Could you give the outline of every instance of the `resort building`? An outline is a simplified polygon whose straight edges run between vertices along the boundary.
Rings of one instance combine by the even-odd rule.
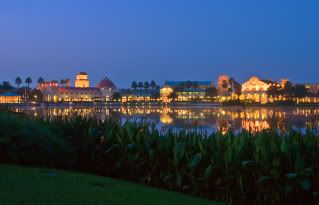
[[[220,95],[224,95],[230,92],[228,91],[230,90],[232,85],[231,84],[229,76],[225,75],[220,75],[218,79],[217,88],[218,94]]]
[[[13,93],[2,93],[4,94],[0,94],[0,104],[9,104],[20,103],[22,102],[21,98],[22,99],[21,95]]]
[[[263,104],[270,102],[272,102],[276,99],[271,98],[267,93],[269,87],[274,86],[280,88],[284,86],[287,81],[286,79],[283,79],[281,83],[276,82],[271,80],[262,80],[257,77],[253,76],[246,82],[242,84],[242,94],[240,97],[241,100],[251,100],[251,101]],[[275,100],[282,100],[283,98],[284,97],[280,96]]]
[[[169,99],[173,92],[177,95],[175,97],[177,101],[189,101],[197,99],[203,99],[205,96],[205,90],[214,86],[213,82],[211,81],[166,81],[164,85],[160,90],[160,95],[163,102],[169,102],[170,99]]]
[[[53,81],[44,82],[39,84],[38,83],[37,89],[39,90],[43,90],[50,87],[58,87],[59,85],[58,81],[53,80]]]
[[[98,83],[97,87],[89,87],[90,83],[88,77],[88,76],[85,72],[81,72],[76,75],[75,87],[64,86],[60,86],[57,81],[46,82],[39,84],[38,88],[43,94],[43,100],[47,102],[80,102],[105,101],[109,101],[114,93],[117,89],[113,82],[107,78],[107,77],[103,79]]]
[[[97,88],[100,89],[102,95],[103,101],[110,101],[113,94],[113,93],[118,91],[117,87],[115,85],[109,78],[106,77],[100,81],[97,85]]]
[[[319,84],[313,83],[309,84],[304,84],[307,89],[308,89],[310,93],[315,94],[319,94]]]
[[[88,74],[85,72],[79,72],[78,74],[77,72],[75,83],[75,87],[78,88],[86,88],[90,87],[90,84],[88,78]]]
[[[129,102],[142,102],[147,101],[145,102],[154,101],[152,102],[160,100],[160,90],[156,89],[122,89],[121,91],[120,89],[121,101],[122,102],[124,103]]]

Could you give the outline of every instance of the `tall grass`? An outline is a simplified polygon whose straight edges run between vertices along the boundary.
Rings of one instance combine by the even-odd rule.
[[[230,132],[224,135],[217,133],[209,135],[203,133],[183,131],[176,132],[171,130],[162,132],[145,123],[128,122],[124,123],[111,119],[101,120],[93,116],[87,117],[74,115],[66,118],[59,117],[49,120],[32,120],[39,125],[47,127],[52,133],[60,133],[68,144],[72,145],[76,154],[74,158],[75,164],[74,169],[91,172],[101,175],[124,179],[193,195],[235,203],[276,204],[288,203],[286,204],[316,203],[319,189],[319,139],[315,132],[310,131],[304,134],[294,131],[289,131],[285,133],[279,133],[274,129],[252,134],[244,131],[236,135]]]

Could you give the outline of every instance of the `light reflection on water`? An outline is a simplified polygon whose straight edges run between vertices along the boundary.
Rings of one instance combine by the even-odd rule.
[[[244,129],[255,132],[274,127],[282,131],[285,131],[291,128],[305,131],[305,127],[317,128],[319,125],[319,108],[299,107],[249,107],[244,110],[242,107],[145,107],[115,107],[111,108],[105,107],[52,107],[48,108],[34,107],[28,109],[16,108],[17,112],[25,112],[30,115],[35,116],[47,116],[51,117],[58,116],[68,116],[75,113],[82,115],[97,115],[103,119],[110,116],[120,119],[124,122],[128,120],[131,121],[146,121],[154,124],[158,129],[194,129],[209,132],[220,131],[224,133],[230,129],[236,132]]]

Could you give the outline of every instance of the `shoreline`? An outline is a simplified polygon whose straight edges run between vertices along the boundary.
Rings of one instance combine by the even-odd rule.
[[[319,104],[305,104],[287,105],[265,104],[255,104],[235,105],[226,105],[215,103],[158,103],[133,103],[129,104],[125,103],[104,103],[88,102],[84,102],[86,103],[80,102],[82,103],[42,103],[26,104],[22,103],[16,104],[0,104],[0,107],[12,107],[14,108],[33,107],[52,108],[57,107],[61,108],[72,107],[95,107],[97,108],[106,107],[110,108],[115,107],[151,107],[155,108],[172,107],[172,108],[177,107],[201,108],[207,108],[228,107],[230,108],[235,107],[239,107],[243,108],[245,105],[245,108],[289,108],[308,107],[319,108]]]

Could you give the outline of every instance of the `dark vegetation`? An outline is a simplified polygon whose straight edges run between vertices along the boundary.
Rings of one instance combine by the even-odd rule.
[[[182,131],[178,132],[168,131],[162,133],[149,124],[127,122],[122,125],[119,121],[108,119],[102,121],[95,117],[70,116],[66,118],[59,117],[52,119],[33,119],[25,115],[2,112],[0,116],[0,162],[61,168],[92,173],[109,177],[123,179],[161,188],[212,199],[234,203],[245,204],[318,204],[319,178],[319,139],[316,129],[309,130],[304,134],[292,130],[281,134],[273,128],[262,132],[253,134],[244,131],[236,135],[230,132],[224,135],[217,133],[208,136],[204,133]]]
[[[1,177],[0,184],[0,194],[1,204],[16,205],[68,205],[72,204],[81,205],[146,205],[161,205],[165,204],[184,205],[194,205],[192,204],[211,205],[223,204],[225,203],[211,201],[177,193],[144,186],[137,184],[109,178],[80,173],[63,171],[44,168],[25,167],[12,165],[0,165],[0,173]]]

